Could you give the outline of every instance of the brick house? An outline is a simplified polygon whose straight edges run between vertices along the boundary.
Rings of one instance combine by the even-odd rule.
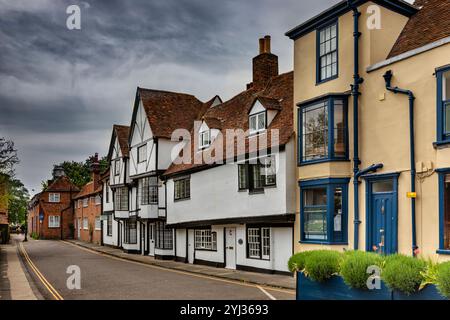
[[[9,229],[8,208],[8,203],[6,195],[7,187],[6,183],[7,179],[7,175],[0,174],[0,244],[2,244],[8,242],[9,234]]]
[[[95,154],[94,161],[91,167],[91,181],[82,187],[81,191],[74,197],[74,220],[75,232],[74,237],[79,240],[101,244],[101,222],[100,218],[102,210],[102,203],[101,199],[102,189],[102,184],[100,180],[100,168],[98,160],[98,154]]]
[[[29,235],[36,234],[42,239],[59,239],[72,238],[74,234],[73,215],[73,210],[72,201],[75,195],[79,193],[79,188],[74,185],[65,174],[61,167],[55,167],[53,171],[53,179],[48,181],[48,187],[43,191],[35,195],[28,204],[28,231]]]

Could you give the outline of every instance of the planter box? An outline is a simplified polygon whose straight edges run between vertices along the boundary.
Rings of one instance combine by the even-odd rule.
[[[442,296],[434,285],[427,285],[426,287],[419,291],[419,292],[409,296],[401,292],[395,290],[393,293],[393,299],[396,300],[447,300],[446,298]]]
[[[382,282],[381,289],[369,290],[360,290],[351,288],[347,286],[342,278],[338,276],[333,277],[327,281],[322,283],[316,282],[304,276],[303,273],[297,272],[297,300],[392,300],[392,292]]]
[[[440,295],[437,289],[434,285],[429,285],[419,292],[409,296],[397,291],[392,291],[381,282],[381,289],[369,290],[360,290],[351,288],[345,284],[344,280],[340,276],[335,276],[325,282],[321,283],[312,280],[304,276],[303,273],[297,272],[297,280],[296,299],[299,300],[447,300]]]

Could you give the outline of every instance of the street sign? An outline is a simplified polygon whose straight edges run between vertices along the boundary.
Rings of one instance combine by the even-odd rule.
[[[415,192],[407,192],[407,198],[417,198],[417,193]]]

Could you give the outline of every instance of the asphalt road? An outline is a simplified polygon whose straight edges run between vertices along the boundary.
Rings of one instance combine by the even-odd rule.
[[[293,300],[295,296],[293,292],[286,290],[281,290],[215,278],[145,265],[117,258],[102,255],[59,241],[35,240],[23,243],[24,255],[24,261],[30,275],[42,295],[46,299],[83,300],[108,299],[128,300],[149,300],[153,299],[162,300],[180,299],[195,300],[215,299],[222,300],[266,300],[270,299],[285,300]],[[68,266],[79,266],[81,289],[69,289],[67,285],[67,279],[72,275],[67,273]]]

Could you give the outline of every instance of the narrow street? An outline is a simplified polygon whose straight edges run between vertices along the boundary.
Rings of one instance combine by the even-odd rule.
[[[101,255],[60,241],[40,240],[32,240],[24,243],[17,242],[25,265],[35,284],[45,299],[85,300],[102,299],[156,299],[167,300],[176,299],[203,300],[207,299],[246,300],[293,300],[295,296],[293,291],[264,287],[195,274],[145,265],[122,259]],[[81,289],[68,289],[67,280],[70,276],[67,272],[68,266],[79,266],[81,273]]]

